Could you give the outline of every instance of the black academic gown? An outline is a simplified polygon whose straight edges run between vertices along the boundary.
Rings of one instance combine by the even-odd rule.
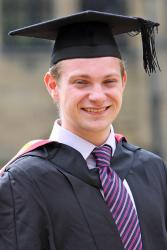
[[[72,148],[63,144],[54,142],[37,149],[24,155],[11,164],[0,179],[0,250],[110,250],[123,250],[123,248],[118,232],[111,215],[99,190],[100,184],[97,169],[92,170],[88,170],[86,163],[82,156],[79,152]],[[117,145],[116,151],[111,162],[112,166],[122,179],[126,178],[134,197],[140,224],[144,250],[167,250],[167,171],[162,161],[158,156],[137,147],[133,146],[122,140]]]

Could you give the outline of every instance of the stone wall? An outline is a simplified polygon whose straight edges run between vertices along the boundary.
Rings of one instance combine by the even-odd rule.
[[[2,162],[8,159],[17,152],[20,147],[29,140],[48,137],[53,122],[56,116],[56,108],[46,90],[43,81],[43,76],[48,69],[48,64],[46,61],[45,55],[38,55],[38,61],[32,58],[32,66],[30,62],[26,63],[26,59],[20,57],[20,62],[17,55],[7,59],[6,56],[0,63],[1,80],[0,81],[0,129],[0,158]]]

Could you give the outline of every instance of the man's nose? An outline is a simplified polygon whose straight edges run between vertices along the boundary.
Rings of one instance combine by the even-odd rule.
[[[100,84],[98,84],[92,87],[90,92],[89,95],[89,100],[95,102],[103,102],[105,100],[106,96],[106,95],[103,88]]]

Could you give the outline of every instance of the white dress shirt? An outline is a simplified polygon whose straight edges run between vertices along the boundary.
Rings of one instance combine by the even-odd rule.
[[[68,130],[62,127],[61,126],[61,122],[59,119],[55,121],[49,140],[56,141],[70,146],[71,147],[72,147],[81,153],[83,157],[86,161],[89,169],[91,169],[96,167],[96,163],[91,153],[96,146],[93,144],[78,136],[74,134]],[[112,150],[112,156],[114,153],[116,148],[116,144],[114,130],[112,124],[111,126],[111,131],[109,135],[109,136],[104,144],[107,144],[111,146]],[[126,180],[124,179],[123,183],[127,190],[131,198],[133,204],[136,209],[135,204],[133,196],[129,186]]]

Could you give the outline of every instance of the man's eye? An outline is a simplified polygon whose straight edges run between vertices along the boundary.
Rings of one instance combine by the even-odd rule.
[[[118,81],[115,79],[108,79],[104,81],[105,84],[114,83]]]
[[[76,80],[73,82],[76,84],[84,84],[88,83],[84,80],[80,79]]]

